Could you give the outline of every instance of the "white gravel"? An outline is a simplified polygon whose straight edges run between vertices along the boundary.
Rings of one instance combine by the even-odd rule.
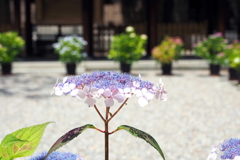
[[[157,141],[161,147],[167,160],[205,160],[212,147],[218,144],[224,140],[233,137],[240,138],[240,123],[239,119],[240,111],[240,87],[236,85],[236,81],[228,81],[228,76],[226,71],[222,71],[220,77],[216,76],[209,76],[208,70],[178,70],[176,69],[173,76],[162,76],[158,70],[133,70],[133,74],[141,74],[143,79],[157,83],[160,76],[161,77],[169,96],[168,102],[163,102],[155,100],[151,101],[147,107],[141,108],[137,103],[137,98],[131,98],[128,103],[110,123],[110,131],[115,129],[120,125],[126,124],[145,131],[153,136]],[[50,121],[56,122],[47,127],[40,144],[34,154],[47,150],[62,135],[69,130],[87,124],[92,124],[97,127],[103,129],[103,123],[93,108],[87,107],[84,102],[69,96],[63,96],[59,97],[54,95],[49,96],[58,76],[62,79],[63,75],[57,73],[35,74],[17,73],[11,76],[0,76],[0,116],[1,126],[0,139],[3,139],[5,135],[21,128]],[[110,136],[110,160],[157,160],[161,159],[159,153],[152,147],[141,139],[137,139],[125,131],[120,131]],[[66,151],[80,154],[86,160],[104,160],[104,134],[90,129],[85,131],[78,137],[68,144],[59,149],[59,151]],[[100,101],[98,104],[99,108],[105,109]],[[113,110],[117,108],[116,105]]]

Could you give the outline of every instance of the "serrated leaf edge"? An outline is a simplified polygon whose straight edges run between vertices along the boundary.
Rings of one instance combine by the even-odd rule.
[[[52,122],[46,122],[46,123],[35,125],[19,129],[5,136],[2,141],[9,135],[11,135],[16,138],[22,140],[20,141],[24,144],[20,145],[20,149],[26,142],[30,142],[28,140],[24,140],[20,138],[17,138],[23,136],[24,132],[23,131],[28,128],[34,128],[35,127],[40,126],[44,126],[37,130],[39,130],[43,128],[44,128],[44,130],[43,130],[39,139],[39,141],[36,146],[36,147],[38,146],[41,139],[43,135],[44,131],[47,126],[50,123],[54,123]],[[24,154],[20,153],[22,154],[17,153],[8,158],[11,159],[9,160],[19,157],[23,157],[22,155]],[[36,148],[32,151],[33,153]],[[18,133],[16,137],[16,134],[18,132],[20,133]],[[0,147],[4,148],[1,145],[0,146]],[[1,159],[5,157],[0,157]],[[31,134],[32,130],[32,129],[30,131]],[[27,156],[29,155],[25,155],[23,156]],[[21,142],[19,141],[20,142],[15,142],[17,143]],[[7,150],[6,150],[7,152],[9,151]],[[6,148],[8,148],[7,146]],[[2,142],[1,143],[2,145]]]
[[[35,152],[34,151],[39,144],[43,135],[44,131],[48,124],[52,123],[54,122],[46,122],[46,123],[34,125],[32,126],[20,129],[12,133],[12,134],[20,130],[22,130],[21,136],[23,136],[24,132],[23,131],[24,129],[31,128],[31,130],[29,130],[29,132],[34,134],[34,135],[38,133],[38,134],[42,134],[41,135],[39,138],[39,142],[37,143],[35,149],[31,152]],[[23,157],[21,156],[25,153],[24,152],[22,153],[16,153],[15,157],[14,155],[13,158]],[[35,137],[29,140],[29,142],[32,141],[36,141],[37,137],[36,139],[36,135]],[[38,130],[37,132],[33,132],[37,126],[42,126],[36,130]],[[20,144],[20,148],[21,148],[26,144],[22,144],[21,146]],[[32,137],[32,135],[31,135],[27,138]],[[30,156],[28,155],[27,155],[25,156]],[[41,129],[44,128],[43,130]]]

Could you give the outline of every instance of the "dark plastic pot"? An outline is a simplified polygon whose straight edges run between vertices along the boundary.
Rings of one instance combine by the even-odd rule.
[[[209,68],[210,70],[210,75],[215,76],[219,76],[220,74],[220,65],[216,64],[210,64]]]
[[[76,63],[66,63],[66,67],[67,75],[76,75]]]
[[[1,65],[2,75],[10,75],[12,72],[12,64],[10,63],[4,63],[2,64]]]
[[[120,68],[122,73],[129,73],[130,75],[131,68],[131,64],[129,64],[121,62],[120,64]]]
[[[172,63],[166,63],[168,64],[163,64],[161,65],[162,75],[172,75]]]
[[[228,68],[229,78],[229,80],[237,80],[238,78],[237,70],[233,68]]]
[[[237,77],[238,83],[239,86],[240,84],[240,70],[238,70],[237,73],[238,79]]]

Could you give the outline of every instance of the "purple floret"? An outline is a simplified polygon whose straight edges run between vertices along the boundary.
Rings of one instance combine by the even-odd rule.
[[[52,152],[48,157],[46,160],[83,160],[80,156],[72,153],[66,152]],[[34,156],[27,160],[44,160],[44,159],[47,154],[47,153],[45,150],[44,152],[37,154],[39,155]]]

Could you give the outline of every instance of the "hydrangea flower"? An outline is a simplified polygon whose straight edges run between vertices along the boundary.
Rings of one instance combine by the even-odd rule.
[[[142,90],[137,90],[135,93],[137,94],[135,95],[139,97],[138,101],[139,105],[143,107],[147,105],[149,101],[151,101],[153,99],[154,95],[151,91],[149,91],[145,88],[140,89]]]
[[[63,95],[67,95],[69,94],[74,97],[77,97],[81,99],[87,98],[85,102],[89,106],[94,106],[97,99],[103,98],[105,103],[106,107],[110,107],[114,105],[115,101],[119,103],[123,102],[127,99],[134,95],[140,98],[138,101],[140,106],[145,106],[155,97],[160,100],[165,101],[167,100],[167,93],[164,89],[161,79],[160,78],[159,83],[156,87],[152,82],[142,80],[140,76],[138,77],[130,75],[131,74],[121,73],[121,74],[115,71],[94,71],[90,73],[85,73],[77,76],[65,77],[62,82],[55,85],[53,93],[59,96]]]
[[[92,97],[94,97],[98,95],[98,89],[94,87],[90,88],[88,86],[84,86],[82,90],[77,89],[73,90],[75,91],[73,95],[75,95],[76,94],[79,98],[84,99],[86,97],[87,97],[85,103],[89,105],[89,106],[93,106],[96,102],[96,100]]]
[[[87,43],[83,38],[76,35],[69,35],[71,36],[60,37],[58,38],[58,42],[53,44],[54,51],[59,54],[59,60],[65,63],[78,63],[85,59],[87,55],[86,54],[84,51],[85,47],[87,44]]]
[[[79,156],[81,155],[72,154],[74,153],[62,152],[52,152],[48,157],[46,160],[84,160]],[[29,159],[27,160],[44,160],[44,159],[47,154],[47,152],[45,151],[37,155],[32,157]]]
[[[120,103],[124,101],[124,96],[121,94],[120,93],[118,89],[114,89],[112,92],[110,89],[107,89],[101,94],[106,98],[104,102],[105,102],[106,106],[107,106],[109,107],[114,105],[114,99],[115,99]]]
[[[157,84],[155,97],[157,98],[155,99],[161,99],[159,100],[166,101],[167,99],[167,93],[168,92],[164,91],[164,85],[161,79],[159,79],[159,83]]]
[[[220,158],[224,160],[240,160],[240,139],[233,138],[229,138],[231,139],[226,140],[213,148],[208,157],[207,160],[216,160],[217,158],[217,157],[219,151],[221,153]]]

